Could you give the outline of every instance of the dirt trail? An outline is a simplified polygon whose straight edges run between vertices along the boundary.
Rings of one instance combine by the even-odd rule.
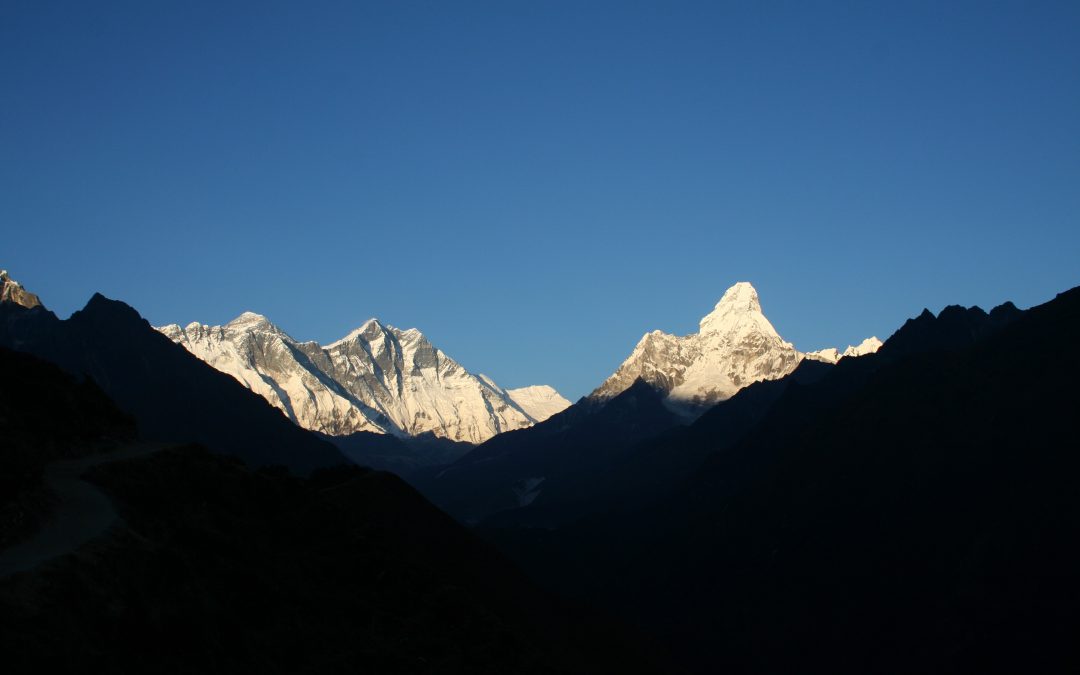
[[[88,541],[103,534],[120,519],[109,497],[97,486],[83,479],[83,474],[89,469],[100,464],[146,456],[167,447],[159,444],[137,444],[109,453],[71,460],[53,462],[45,467],[44,482],[56,499],[55,508],[51,516],[31,538],[0,552],[0,578],[31,569],[46,561],[72,552]]]

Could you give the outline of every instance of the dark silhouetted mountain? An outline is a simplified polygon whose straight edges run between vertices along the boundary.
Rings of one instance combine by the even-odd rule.
[[[611,400],[583,399],[566,410],[531,428],[501,434],[480,445],[450,466],[420,472],[413,480],[423,493],[450,513],[466,522],[476,522],[495,513],[528,505],[546,490],[560,491],[561,499],[588,498],[572,488],[577,476],[589,475],[610,464],[628,448],[644,439],[656,436],[685,421],[665,405],[663,392],[640,380]]]
[[[5,655],[5,672],[225,672],[528,673],[660,672],[649,664],[646,653],[611,626],[582,617],[536,589],[496,551],[438,511],[393,475],[352,467],[320,471],[303,480],[275,470],[250,470],[227,458],[190,448],[162,451],[152,457],[100,466],[91,475],[117,502],[127,527],[45,567],[0,581],[0,645]]]
[[[72,457],[92,449],[95,444],[132,439],[136,426],[133,419],[120,411],[91,379],[79,380],[50,363],[32,355],[0,347],[0,433],[0,454],[8,461],[16,453],[33,452],[36,462],[43,463],[62,457]],[[0,480],[6,479],[10,471],[0,471]]]
[[[1075,447],[1080,365],[1060,348],[1080,340],[1080,288],[1023,313],[1008,304],[991,313],[953,308],[907,322],[876,355],[843,360],[816,382],[790,382],[758,422],[734,445],[720,440],[699,470],[664,503],[639,512],[583,521],[556,531],[517,528],[488,533],[545,582],[635,619],[659,635],[699,672],[793,672],[822,669],[832,672],[1072,672],[1080,661],[1075,635],[1080,626],[1080,588],[1074,572],[1080,564],[1080,502],[1074,486],[1080,459]],[[703,437],[734,398],[702,418],[690,429]]]
[[[1013,303],[1008,302],[994,308],[989,314],[977,307],[965,308],[954,305],[946,307],[936,317],[926,308],[917,318],[909,320],[887,340],[881,351],[887,356],[893,358],[904,355],[938,349],[956,349],[972,343],[995,332],[1023,314]]]
[[[157,332],[130,306],[95,294],[86,307],[64,321],[40,307],[30,309],[11,303],[0,303],[0,345],[34,354],[55,363],[72,374],[91,377],[120,408],[136,418],[141,436],[151,440],[202,443],[217,451],[235,454],[255,465],[280,464],[301,472],[344,462],[344,457],[333,447],[292,424],[281,413],[227,375],[218,372]]]
[[[635,444],[607,467],[581,478],[581,490],[591,489],[592,499],[590,503],[578,502],[577,506],[589,508],[561,509],[558,518],[548,518],[544,523],[550,526],[564,524],[572,519],[603,513],[635,511],[664,498],[677,489],[701,466],[707,457],[721,449],[732,446],[741,440],[763,419],[770,408],[790,387],[817,382],[836,366],[806,358],[790,375],[778,380],[766,380],[749,385],[726,401],[711,408],[690,426],[675,428],[669,432]],[[521,523],[537,523],[537,518],[517,514],[515,521]],[[542,495],[530,508],[546,509]],[[505,521],[491,521],[492,526],[505,525]]]

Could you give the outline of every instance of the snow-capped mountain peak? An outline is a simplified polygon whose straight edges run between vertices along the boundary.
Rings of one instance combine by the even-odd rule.
[[[760,299],[756,290],[749,282],[739,282],[728,289],[716,304],[713,310],[702,318],[699,323],[700,332],[704,333],[722,330],[730,327],[732,323],[745,316],[761,313]]]
[[[757,291],[749,282],[739,282],[727,290],[711,312],[702,318],[699,323],[699,335],[718,334],[737,335],[755,333],[780,338],[775,329],[762,313],[760,301]]]
[[[269,319],[263,315],[250,311],[246,311],[227,323],[224,327],[228,329],[236,331],[249,330],[265,330],[278,331],[277,327],[269,321]]]
[[[806,355],[800,352],[790,343],[783,340],[763,313],[759,295],[749,282],[740,282],[727,289],[712,311],[700,320],[699,332],[681,337],[655,330],[646,334],[618,370],[590,395],[594,398],[608,399],[622,392],[640,378],[665,392],[670,400],[702,407],[728,398],[740,389],[756,381],[779,378],[791,372]],[[835,349],[816,352],[810,357],[835,363],[842,355]],[[877,349],[871,338],[857,347],[848,347],[849,352],[866,353]]]
[[[346,343],[353,341],[369,332],[372,333],[383,329],[382,324],[375,318],[370,318],[358,327],[354,329],[342,338],[323,346],[323,348],[328,350]]]

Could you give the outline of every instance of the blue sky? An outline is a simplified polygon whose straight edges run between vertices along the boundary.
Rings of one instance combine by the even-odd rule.
[[[297,338],[331,342],[372,315],[401,327],[417,327],[470,370],[487,373],[506,387],[548,382],[573,399],[589,391],[617,366],[647,329],[689,333],[730,284],[743,279],[756,284],[766,313],[784,337],[806,350],[888,335],[909,316],[949,304],[1039,303],[1080,281],[1080,3],[555,2],[432,3],[53,3],[39,0],[0,5],[0,263],[64,317],[98,291],[129,302],[154,323],[223,322],[248,309],[265,314]]]

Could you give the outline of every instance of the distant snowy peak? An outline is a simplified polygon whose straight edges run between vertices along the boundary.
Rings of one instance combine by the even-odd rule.
[[[226,328],[236,331],[253,330],[260,330],[276,332],[280,332],[278,328],[271,323],[268,318],[254,312],[246,311],[225,325]]]
[[[856,357],[877,352],[884,343],[874,335],[872,337],[865,339],[857,346],[850,345],[842,352],[835,348],[829,348],[806,353],[804,358],[835,364],[842,358],[849,357]]]
[[[371,318],[341,339],[323,346],[313,342],[298,342],[261,315],[247,311],[223,326],[196,324],[163,326],[159,331],[217,369],[226,372],[268,400],[301,426],[333,435],[344,435],[359,431],[414,435],[428,433],[458,441],[479,443],[503,431],[527,427],[558,406],[560,396],[524,395],[521,403],[488,378],[473,375],[437,348],[416,328],[401,330]]]
[[[833,347],[834,348],[826,348],[805,353],[805,358],[811,360],[834,364],[838,362],[843,355],[837,348]]]
[[[866,339],[857,347],[850,347],[842,354],[836,349],[821,350],[808,355],[798,351],[792,344],[783,340],[763,313],[758,293],[749,282],[739,282],[727,290],[711,312],[701,319],[698,333],[679,337],[656,330],[643,336],[631,354],[618,370],[589,396],[601,400],[614,397],[641,379],[664,391],[672,401],[699,406],[708,405],[728,398],[750,383],[786,376],[806,357],[834,363],[844,356],[873,352],[882,344],[875,338]]]
[[[28,308],[43,306],[38,296],[25,290],[21,284],[11,278],[6,270],[0,270],[0,302],[10,302]]]
[[[572,404],[557,392],[553,387],[546,385],[535,385],[526,387],[506,390],[510,398],[527,414],[539,423],[568,408]]]
[[[386,329],[376,318],[371,318],[366,321],[360,326],[350,332],[342,338],[326,345],[322,348],[329,350],[347,343],[355,341],[366,334],[373,335]]]
[[[873,336],[863,340],[858,346],[848,346],[843,353],[843,357],[856,357],[878,352],[877,351],[883,346],[883,342],[875,336]]]

